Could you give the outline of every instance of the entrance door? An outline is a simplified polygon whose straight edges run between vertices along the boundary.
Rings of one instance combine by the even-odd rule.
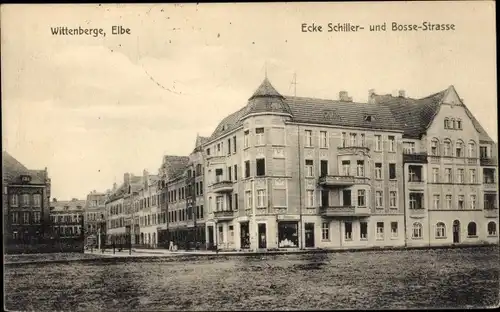
[[[266,233],[266,225],[265,223],[261,223],[259,224],[258,225],[258,233],[259,241],[258,245],[260,249],[264,249],[267,248]]]
[[[314,223],[305,223],[305,247],[313,247],[315,246],[314,229]]]
[[[459,220],[455,220],[453,223],[453,243],[459,243],[460,241],[460,224]]]
[[[327,190],[322,190],[321,193],[322,201],[321,203],[322,207],[329,207],[329,191]]]
[[[208,247],[209,249],[213,247],[214,245],[214,231],[213,226],[208,226]]]
[[[321,173],[320,171],[320,176],[323,176],[321,177],[328,175],[328,161],[326,160],[321,160],[320,163],[320,167]]]

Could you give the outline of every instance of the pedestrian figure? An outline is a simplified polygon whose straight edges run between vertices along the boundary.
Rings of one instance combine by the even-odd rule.
[[[170,241],[169,247],[169,251],[173,251],[174,247],[173,241]]]

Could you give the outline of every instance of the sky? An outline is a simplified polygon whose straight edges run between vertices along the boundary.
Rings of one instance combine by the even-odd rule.
[[[91,190],[104,191],[122,182],[125,171],[138,175],[145,169],[156,175],[163,155],[187,155],[192,151],[197,134],[209,136],[222,118],[243,107],[267,74],[274,87],[284,95],[293,95],[292,78],[297,75],[296,95],[301,96],[336,99],[340,90],[347,90],[354,101],[366,102],[369,88],[383,95],[403,88],[409,97],[420,98],[454,85],[461,98],[493,139],[497,141],[495,2],[478,2],[310,3],[194,4],[112,5],[1,5],[2,98],[2,144],[4,149],[30,169],[47,168],[52,181],[52,195],[59,199],[84,198]],[[326,26],[330,22],[365,26],[387,22],[388,32],[301,32],[301,24],[306,23]],[[412,24],[425,22],[456,24],[454,32],[394,32],[390,30],[392,22]],[[51,34],[51,27],[88,28],[103,28],[107,36],[56,36]],[[128,35],[111,35],[112,25],[131,29]]]

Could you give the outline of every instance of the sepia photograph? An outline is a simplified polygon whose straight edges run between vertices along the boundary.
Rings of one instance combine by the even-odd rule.
[[[496,24],[495,1],[377,1],[369,2],[317,2],[121,4],[4,4],[0,6],[2,131],[4,306],[5,311],[168,311],[385,310],[499,308],[500,295]]]

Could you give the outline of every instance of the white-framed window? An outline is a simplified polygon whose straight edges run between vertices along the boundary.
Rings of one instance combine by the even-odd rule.
[[[38,224],[40,223],[41,217],[41,212],[37,211],[33,212],[33,223]]]
[[[433,209],[439,209],[440,207],[440,195],[438,194],[434,194],[433,197]]]
[[[375,151],[381,151],[382,149],[382,139],[381,135],[375,135]]]
[[[244,131],[244,148],[248,148],[249,146],[249,130],[245,130],[247,131]]]
[[[457,141],[456,144],[456,152],[455,156],[458,157],[464,157],[463,148],[463,142],[461,141]]]
[[[342,147],[347,147],[348,145],[347,139],[347,135],[346,132],[342,132],[341,135],[341,141]]]
[[[361,221],[360,224],[360,240],[367,240],[368,232],[368,223],[363,221]]]
[[[307,207],[314,207],[314,190],[307,190],[306,195],[307,195],[306,199],[307,197]]]
[[[361,140],[360,146],[362,147],[366,147],[366,141],[365,134],[360,134],[360,142]]]
[[[346,160],[342,161],[342,174],[345,176],[349,176],[350,174],[350,161]]]
[[[362,177],[366,176],[365,175],[364,165],[364,161],[362,160],[357,160],[357,176]]]
[[[447,194],[445,198],[446,202],[446,209],[451,209],[452,207],[452,195],[448,194],[448,196]]]
[[[252,208],[252,195],[251,191],[247,191],[245,192],[246,202],[246,208],[248,209]]]
[[[377,222],[376,225],[376,239],[379,240],[383,240],[384,238],[384,223],[382,222]]]
[[[443,153],[444,151],[444,156],[451,156],[451,142],[452,141],[446,140],[444,142],[444,146]]]
[[[264,139],[264,128],[257,128],[255,129],[256,139],[256,146],[264,145],[265,144]]]
[[[18,195],[16,194],[12,194],[11,197],[11,206],[14,207],[18,206],[19,204],[18,199]]]
[[[439,141],[435,138],[433,138],[431,142],[431,155],[434,156],[438,156],[439,154]]]
[[[391,222],[391,238],[397,238],[398,236],[398,222]]]
[[[435,234],[436,238],[445,238],[446,236],[446,227],[444,223],[442,222],[438,222],[436,225],[436,232]]]
[[[470,209],[476,209],[476,195],[470,195]]]
[[[330,240],[329,231],[329,223],[325,222],[323,222],[322,225],[322,240]]]
[[[29,224],[30,218],[29,219],[30,213],[28,212],[23,212],[23,224]]]
[[[470,222],[468,225],[467,230],[468,228],[468,236],[471,237],[471,236],[473,237],[477,236],[477,226],[475,222]]]
[[[305,146],[307,147],[311,147],[313,146],[312,131],[313,130],[305,130]]]
[[[464,169],[457,169],[457,183],[464,183]]]
[[[36,207],[40,207],[41,205],[41,195],[39,194],[34,194],[33,197],[33,205]]]
[[[423,238],[422,237],[422,224],[418,222],[414,222],[412,226],[412,238],[417,239]]]
[[[354,146],[353,147],[357,146],[357,137],[356,133],[350,133],[350,146]]]
[[[30,200],[29,196],[30,198],[29,194],[23,194],[22,197],[22,205],[25,206],[29,205],[29,201],[30,203],[29,198]]]
[[[445,118],[444,121],[444,127],[445,129],[449,129],[450,127],[450,122],[448,118]]]
[[[457,119],[456,123],[457,121],[457,129],[461,130],[462,128],[462,123],[461,119]]]
[[[352,240],[352,222],[348,221],[344,222],[344,237],[346,241],[348,241]]]
[[[327,148],[328,146],[328,136],[326,131],[320,131],[320,147],[323,148]]]
[[[468,157],[472,158],[476,158],[477,156],[476,148],[475,147],[475,143],[473,142],[469,142],[468,145]]]
[[[381,191],[376,191],[376,207],[378,208],[382,208],[383,206],[383,192]]]
[[[432,168],[432,179],[433,183],[438,183],[439,181],[439,168]]]
[[[489,236],[496,236],[497,234],[496,223],[492,221],[488,223],[487,227],[487,231]]]
[[[392,208],[396,208],[397,204],[397,192],[395,191],[390,191],[390,207]]]
[[[365,207],[366,205],[366,191],[362,189],[360,190],[358,190],[358,207]]]
[[[382,179],[382,163],[375,163],[375,179]]]
[[[389,147],[389,151],[392,152],[396,151],[395,150],[395,137],[393,136],[388,136]]]
[[[451,183],[452,181],[452,169],[450,168],[445,168],[445,182],[447,183]]]
[[[18,212],[12,212],[11,215],[11,220],[12,224],[19,224],[19,216]]]
[[[403,145],[403,149],[405,154],[411,154],[415,153],[415,142],[404,142]]]
[[[464,199],[464,195],[459,195],[458,198],[458,209],[464,209],[465,207]]]
[[[477,181],[476,174],[476,170],[474,169],[469,169],[469,182],[472,183],[476,183]]]
[[[258,190],[257,191],[257,207],[265,207],[266,205],[266,194],[264,189],[260,189]]]
[[[305,161],[306,171],[306,176],[309,177],[313,177],[314,175],[314,165],[313,160],[306,159]]]

